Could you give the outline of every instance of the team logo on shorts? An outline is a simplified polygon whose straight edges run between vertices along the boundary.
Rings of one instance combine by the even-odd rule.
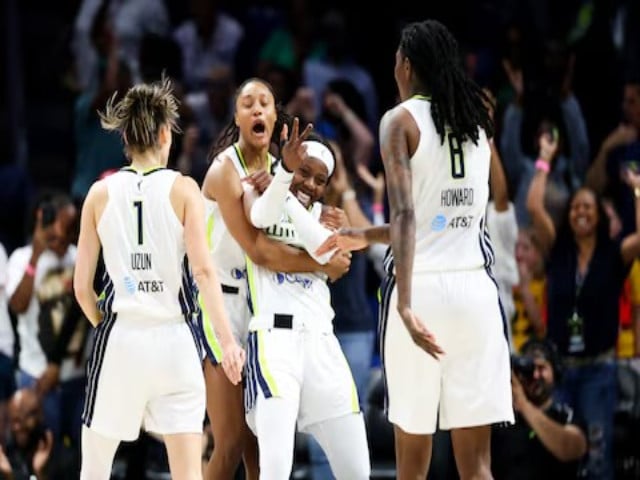
[[[310,279],[300,275],[288,273],[281,273],[279,272],[274,274],[274,279],[278,285],[282,285],[286,282],[292,284],[299,284],[305,289],[310,289],[314,282]]]
[[[136,291],[136,283],[131,277],[127,276],[125,277],[124,278],[124,283],[126,291],[130,294],[134,294]]]
[[[233,279],[240,280],[244,278],[245,278],[245,272],[247,271],[237,268],[233,268],[231,271],[231,275]]]
[[[447,224],[447,219],[444,215],[440,214],[437,214],[433,219],[431,223],[431,230],[435,232],[439,232],[444,230],[446,228]]]

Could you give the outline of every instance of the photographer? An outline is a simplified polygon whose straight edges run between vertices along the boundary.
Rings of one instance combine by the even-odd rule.
[[[573,423],[573,412],[569,406],[559,402],[553,398],[553,391],[559,372],[559,362],[554,345],[547,340],[531,340],[523,346],[521,357],[514,357],[512,373],[513,404],[516,414],[516,424],[507,428],[497,428],[493,435],[492,469],[495,479],[525,479],[556,478],[569,479],[577,477],[579,461],[587,452],[587,443],[585,435],[579,427]]]
[[[72,450],[68,449],[60,442],[55,442],[51,430],[47,429],[43,420],[42,405],[35,391],[31,389],[23,389],[17,391],[12,397],[9,403],[9,411],[10,427],[5,448],[0,446],[0,480],[26,480],[36,478],[40,480],[70,480],[77,477],[77,461]]]

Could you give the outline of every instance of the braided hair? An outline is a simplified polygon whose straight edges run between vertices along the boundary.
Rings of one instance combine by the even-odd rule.
[[[211,162],[224,150],[238,141],[240,132],[239,128],[235,123],[234,118],[231,118],[227,125],[221,132],[212,146],[209,153],[209,162]],[[272,134],[271,143],[277,144],[280,150],[280,137],[282,129],[286,123],[291,132],[293,121],[293,117],[286,112],[280,103],[276,103],[276,122]],[[275,93],[272,86],[265,80],[255,77],[251,77],[242,82],[236,90],[234,94],[234,105],[235,105],[239,95],[246,85],[252,82],[258,82],[267,87],[275,100]]]
[[[403,29],[399,46],[400,53],[409,60],[418,82],[413,86],[419,91],[423,91],[431,96],[431,116],[443,144],[447,128],[462,141],[470,140],[477,145],[479,138],[479,127],[484,129],[488,137],[493,137],[494,129],[487,106],[490,100],[482,90],[466,73],[463,68],[456,40],[444,25],[434,20],[410,23]]]

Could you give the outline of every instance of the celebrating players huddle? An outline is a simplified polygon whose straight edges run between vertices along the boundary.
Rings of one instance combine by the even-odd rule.
[[[402,102],[382,119],[380,136],[391,207],[391,225],[367,231],[331,230],[322,223],[322,198],[336,165],[331,146],[278,109],[270,85],[255,77],[244,82],[236,92],[234,118],[212,150],[212,162],[201,189],[193,181],[166,167],[178,113],[169,80],[133,86],[117,104],[112,98],[101,115],[103,127],[121,133],[131,165],[92,185],[83,208],[74,285],[78,301],[96,330],[83,415],[81,479],[108,480],[119,441],[136,439],[141,428],[163,436],[173,479],[202,479],[201,442],[205,405],[214,437],[214,452],[204,472],[207,479],[232,478],[242,457],[248,479],[284,480],[291,476],[296,429],[312,434],[323,448],[337,480],[369,479],[370,463],[365,427],[351,372],[333,331],[333,313],[327,281],[346,274],[352,251],[379,240],[391,244],[383,293],[383,347],[391,420],[395,425],[398,478],[414,478],[429,469],[430,443],[438,412],[445,428],[451,428],[459,467],[465,475],[487,474],[489,423],[512,420],[506,339],[502,339],[497,291],[490,278],[491,248],[483,229],[489,168],[488,117],[482,115],[484,97],[466,78],[454,84],[461,91],[448,98],[434,79],[442,69],[456,68],[433,52],[449,42],[453,56],[455,43],[441,24],[429,21],[406,26],[396,57],[395,74]],[[442,190],[473,192],[467,201],[441,207]],[[105,264],[104,288],[98,297],[92,287],[100,254]],[[440,99],[465,102],[467,110],[445,109]],[[455,216],[469,218],[468,225],[448,227]],[[470,118],[461,124],[459,112]],[[487,342],[477,340],[489,331]]]

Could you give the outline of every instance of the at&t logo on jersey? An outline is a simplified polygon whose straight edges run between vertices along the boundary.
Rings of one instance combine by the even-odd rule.
[[[443,214],[437,214],[433,219],[431,223],[431,230],[435,232],[441,232],[448,228],[449,229],[466,229],[472,227],[473,215],[468,215],[456,216],[449,219]]]
[[[433,219],[431,223],[431,227],[432,231],[437,232],[443,231],[446,228],[447,224],[447,219],[444,215],[440,214],[437,214]]]
[[[300,275],[289,273],[281,273],[279,272],[274,274],[274,279],[278,285],[282,285],[286,282],[290,284],[300,284],[304,289],[308,289],[312,287],[313,281],[310,279]]]
[[[131,277],[127,276],[125,277],[124,278],[124,283],[126,291],[131,295],[135,293],[137,288],[136,283]]]

